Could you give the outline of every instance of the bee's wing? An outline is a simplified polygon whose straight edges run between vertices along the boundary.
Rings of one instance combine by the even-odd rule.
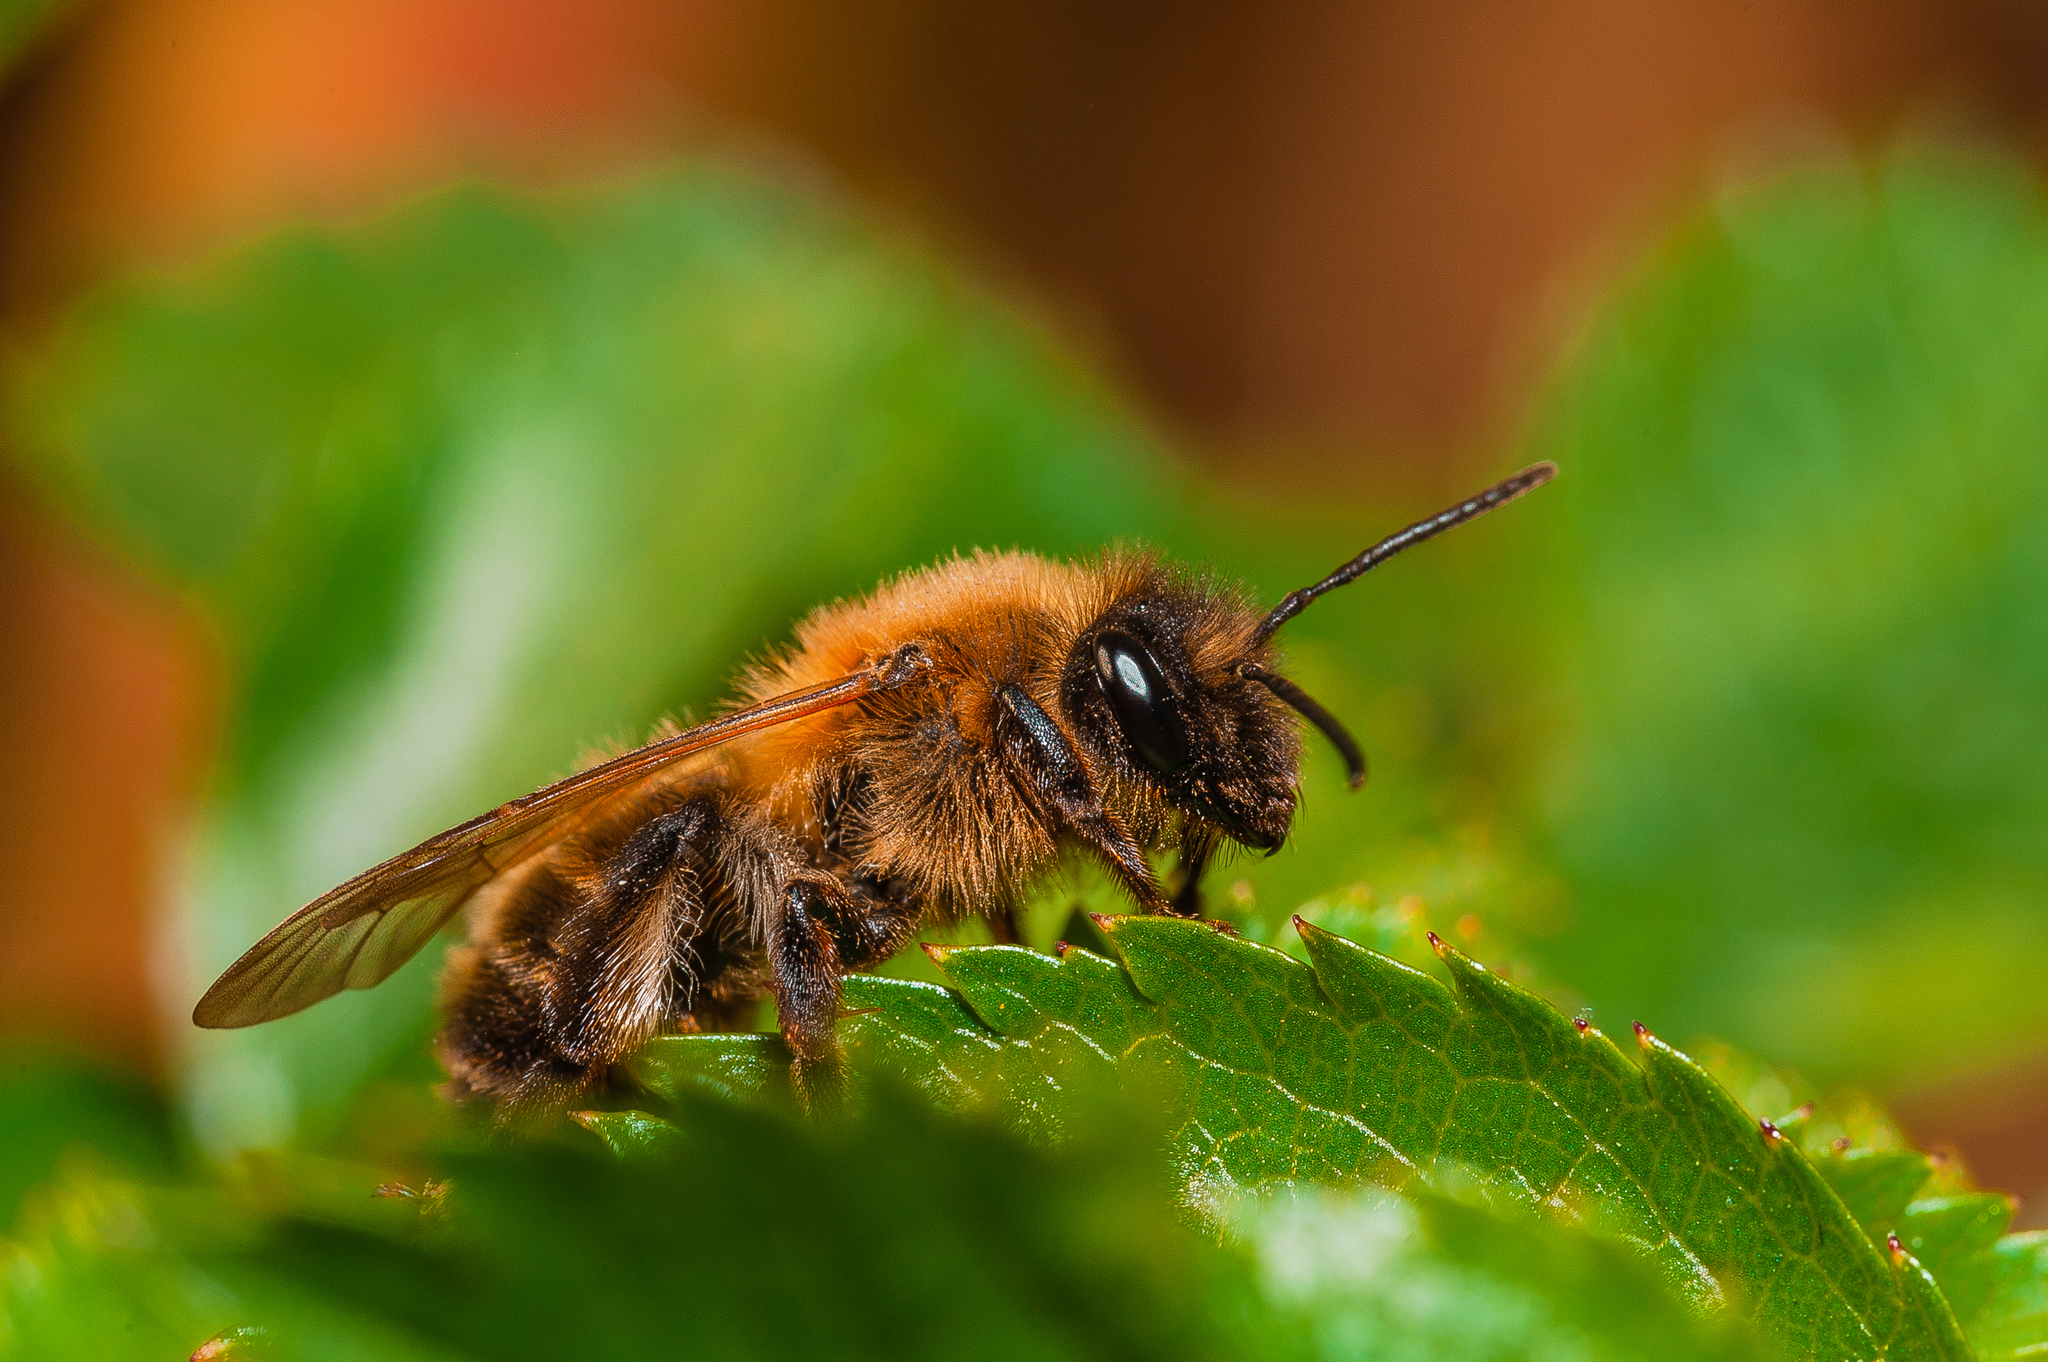
[[[448,830],[342,884],[291,915],[249,949],[212,985],[193,1010],[193,1023],[206,1028],[239,1028],[291,1014],[346,988],[368,988],[382,981],[421,948],[477,889],[573,830],[577,816],[607,796],[619,793],[679,759],[747,733],[853,702],[862,696],[900,683],[908,670],[899,661],[894,667],[878,667],[768,701],[634,750]]]

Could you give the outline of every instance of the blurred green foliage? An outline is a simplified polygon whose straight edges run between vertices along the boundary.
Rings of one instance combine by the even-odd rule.
[[[1894,1085],[1994,1063],[2040,1046],[2048,1005],[2048,768],[2032,756],[2048,750],[2048,228],[2036,186],[2002,164],[1906,155],[1869,171],[1816,172],[1727,200],[1664,247],[1610,305],[1563,381],[1537,445],[1569,468],[1546,512],[1564,527],[1547,574],[1564,701],[1544,795],[1549,844],[1576,903],[1569,929],[1536,948],[1577,989],[1682,1034],[1706,1028],[1825,1076]]]
[[[1380,1359],[1633,1359],[1662,1362],[1759,1356],[1753,1339],[1691,1313],[1627,1250],[1560,1226],[1432,1195],[1417,1202],[1324,1194],[1242,1205],[1225,1243],[1173,1211],[1163,1168],[1129,1119],[1106,1107],[1057,1150],[931,1111],[922,1100],[883,1084],[853,1119],[821,1123],[704,1096],[681,1101],[682,1145],[624,1162],[586,1146],[448,1147],[437,1156],[454,1189],[431,1198],[375,1198],[372,1169],[299,1157],[254,1161],[214,1183],[166,1189],[75,1176],[45,1189],[21,1226],[0,1289],[0,1358],[46,1361],[178,1357],[223,1330],[245,1330],[241,1357],[322,1359],[641,1358],[652,1356]]]
[[[176,1166],[177,1139],[155,1096],[136,1079],[63,1050],[14,1044],[0,1050],[0,1162],[0,1225],[12,1224],[29,1190],[57,1175],[67,1159],[82,1151],[100,1168],[130,1176],[165,1176]]]

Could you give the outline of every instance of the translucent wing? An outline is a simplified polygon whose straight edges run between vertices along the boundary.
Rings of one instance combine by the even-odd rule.
[[[634,750],[448,830],[342,884],[291,915],[248,950],[208,990],[192,1012],[195,1025],[210,1028],[242,1027],[288,1015],[347,988],[369,988],[382,981],[419,950],[480,887],[573,830],[578,816],[681,759],[747,733],[805,717],[901,684],[920,668],[922,654],[902,649],[879,665],[834,682],[785,695]]]

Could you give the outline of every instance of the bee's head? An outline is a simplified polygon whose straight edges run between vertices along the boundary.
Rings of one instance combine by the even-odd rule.
[[[1272,635],[1320,595],[1344,585],[1406,549],[1521,496],[1555,476],[1555,466],[1540,462],[1459,504],[1387,537],[1309,587],[1292,592],[1262,618],[1246,601],[1206,580],[1177,578],[1149,561],[1132,562],[1118,593],[1102,615],[1081,631],[1061,673],[1062,698],[1068,713],[1103,758],[1124,776],[1156,790],[1200,829],[1212,828],[1246,846],[1273,851],[1285,841],[1296,805],[1299,743],[1293,716],[1298,713],[1324,734],[1343,755],[1354,789],[1366,779],[1365,758],[1339,722],[1296,685],[1272,670]]]
[[[1107,611],[1079,634],[1067,658],[1061,682],[1063,706],[1097,757],[1127,780],[1154,791],[1191,821],[1254,849],[1277,850],[1288,835],[1297,801],[1298,734],[1290,711],[1259,678],[1270,659],[1270,648],[1252,640],[1259,616],[1242,601],[1206,582],[1178,579],[1147,564]]]

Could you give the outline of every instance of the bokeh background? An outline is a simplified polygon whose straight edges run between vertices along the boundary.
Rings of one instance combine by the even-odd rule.
[[[206,980],[288,909],[417,838],[567,770],[584,746],[714,702],[733,666],[812,604],[974,545],[1068,553],[1139,537],[1280,595],[1394,526],[1537,456],[1564,466],[1556,486],[1318,606],[1287,637],[1299,678],[1361,733],[1376,776],[1355,798],[1318,750],[1294,847],[1217,875],[1217,908],[1274,940],[1297,908],[1338,926],[1427,921],[1566,1004],[1696,1045],[1711,1039],[1890,1104],[1915,1140],[1962,1154],[1980,1181],[2048,1206],[2048,221],[2048,17],[2022,1],[1144,6],[360,0],[14,0],[0,9],[0,1032],[129,1070],[169,1094],[190,1138],[219,1155],[392,1120],[377,1096],[425,1081],[433,963],[258,1032],[202,1037],[184,1019]],[[1080,876],[1033,914],[1043,937],[1095,886]]]

